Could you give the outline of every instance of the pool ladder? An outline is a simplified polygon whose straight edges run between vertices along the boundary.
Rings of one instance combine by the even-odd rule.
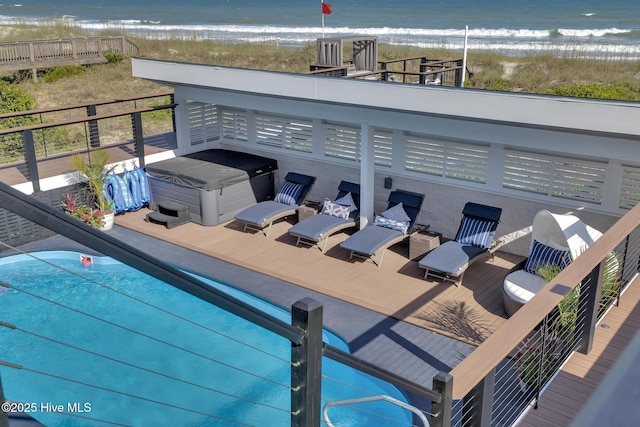
[[[366,397],[327,402],[323,409],[323,418],[328,427],[336,427],[330,420],[328,413],[328,408],[335,406],[342,406],[360,403],[383,400],[408,410],[415,414],[422,422],[425,427],[429,427],[429,423],[423,412],[414,406],[408,404],[392,397],[385,395],[378,395]]]

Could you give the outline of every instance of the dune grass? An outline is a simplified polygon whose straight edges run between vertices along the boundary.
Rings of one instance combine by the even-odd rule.
[[[510,57],[499,53],[477,52],[470,51],[468,55],[467,68],[472,74],[467,78],[466,86],[475,89],[607,98],[640,101],[640,62],[610,59],[596,60],[583,59],[569,52],[560,57],[533,53],[522,57]],[[297,73],[306,73],[316,57],[315,42],[300,48],[283,47],[271,44],[241,44],[221,43],[198,39],[195,34],[192,40],[176,39],[161,40],[126,37],[139,47],[141,57],[183,62]],[[143,95],[167,91],[166,87],[132,77],[130,60],[126,58],[120,62],[87,67],[87,72],[71,75],[46,84],[42,78],[37,84],[25,77],[21,84],[36,97],[38,108],[66,105],[94,100],[103,100],[135,95]],[[12,41],[90,36],[78,29],[61,23],[56,25],[22,25],[2,29],[3,41]],[[440,59],[453,59],[461,57],[461,53],[442,50],[429,50],[410,47],[380,44],[378,50],[378,60],[390,60],[415,56],[423,56]],[[104,36],[123,35],[110,32],[98,34]]]

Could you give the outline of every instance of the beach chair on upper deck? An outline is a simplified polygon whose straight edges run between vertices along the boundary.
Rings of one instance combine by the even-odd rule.
[[[437,247],[418,262],[419,267],[425,269],[424,279],[432,276],[444,281],[449,280],[460,286],[464,274],[470,265],[485,255],[493,257],[495,252],[503,245],[501,240],[494,240],[496,231],[502,212],[500,208],[469,202],[464,205],[462,213],[463,216],[458,229],[455,240],[448,241]]]
[[[313,246],[318,246],[322,252],[324,252],[330,236],[342,230],[354,227],[358,224],[360,200],[360,185],[346,181],[342,181],[339,185],[338,190],[338,194],[334,202],[325,197],[325,199],[322,210],[316,215],[311,216],[296,224],[288,230],[288,233],[297,237],[296,245],[303,243]]]
[[[244,231],[251,229],[255,231],[261,231],[268,238],[273,222],[286,217],[296,214],[299,206],[303,203],[317,178],[293,172],[290,172],[285,176],[283,184],[273,200],[263,201],[249,207],[235,215],[234,219],[244,223]]]
[[[394,190],[389,194],[387,210],[376,216],[373,223],[368,225],[355,233],[339,245],[341,247],[350,251],[350,260],[355,256],[365,259],[369,259],[377,265],[381,265],[385,249],[408,238],[424,200],[424,195],[400,190]],[[373,258],[379,253],[380,255],[378,261]]]

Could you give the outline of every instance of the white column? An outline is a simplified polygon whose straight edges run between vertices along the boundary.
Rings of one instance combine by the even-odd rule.
[[[191,147],[191,139],[189,123],[189,117],[187,101],[180,92],[179,88],[175,88],[174,93],[174,101],[177,105],[175,109],[176,134],[177,146],[176,154],[181,155],[187,152]]]
[[[374,179],[374,127],[366,123],[361,123],[361,154],[360,177],[361,194],[360,211],[360,229],[364,228],[368,223],[373,221],[374,209],[374,190],[375,186]]]

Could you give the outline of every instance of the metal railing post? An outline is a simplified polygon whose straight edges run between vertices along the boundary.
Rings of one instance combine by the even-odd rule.
[[[453,378],[449,373],[439,372],[433,379],[433,390],[441,394],[441,402],[439,403],[434,402],[432,405],[432,410],[431,427],[451,427],[452,410],[453,402]]]
[[[89,128],[89,135],[90,145],[92,148],[96,148],[100,147],[100,140],[98,124],[97,120],[90,120],[88,128]],[[96,106],[94,105],[86,106],[87,116],[97,116]]]
[[[23,147],[28,177],[32,184],[34,192],[40,192],[40,183],[37,163],[37,159],[35,150],[33,134],[32,130],[28,129],[22,132]]]
[[[132,114],[132,121],[134,142],[136,154],[138,158],[140,167],[143,168],[145,167],[145,162],[144,141],[142,125],[141,113],[137,112]]]
[[[310,298],[304,298],[292,305],[292,325],[305,332],[305,338],[299,343],[292,343],[291,348],[291,427],[319,427],[321,416],[321,385],[322,363],[322,326],[323,308],[320,303]]]
[[[172,126],[173,132],[176,132],[176,120],[175,107],[171,109],[172,122]],[[171,104],[175,104],[175,94],[171,94],[170,97],[170,102]]]
[[[457,87],[462,87],[462,83],[463,79],[462,78],[465,71],[465,70],[461,69],[463,68],[463,61],[461,60],[457,60],[456,65],[461,67],[456,70],[455,75],[455,79],[454,86]]]
[[[584,307],[584,321],[577,325],[577,336],[581,337],[579,345],[576,350],[583,354],[588,354],[592,349],[596,325],[598,318],[599,305],[604,271],[604,260],[597,267],[593,269],[582,283],[588,285],[581,289],[578,307]]]
[[[491,426],[493,401],[494,397],[495,373],[495,367],[481,382],[477,384],[469,394],[470,398],[468,400],[465,396],[465,401],[463,405],[463,418],[461,424],[465,426]]]

